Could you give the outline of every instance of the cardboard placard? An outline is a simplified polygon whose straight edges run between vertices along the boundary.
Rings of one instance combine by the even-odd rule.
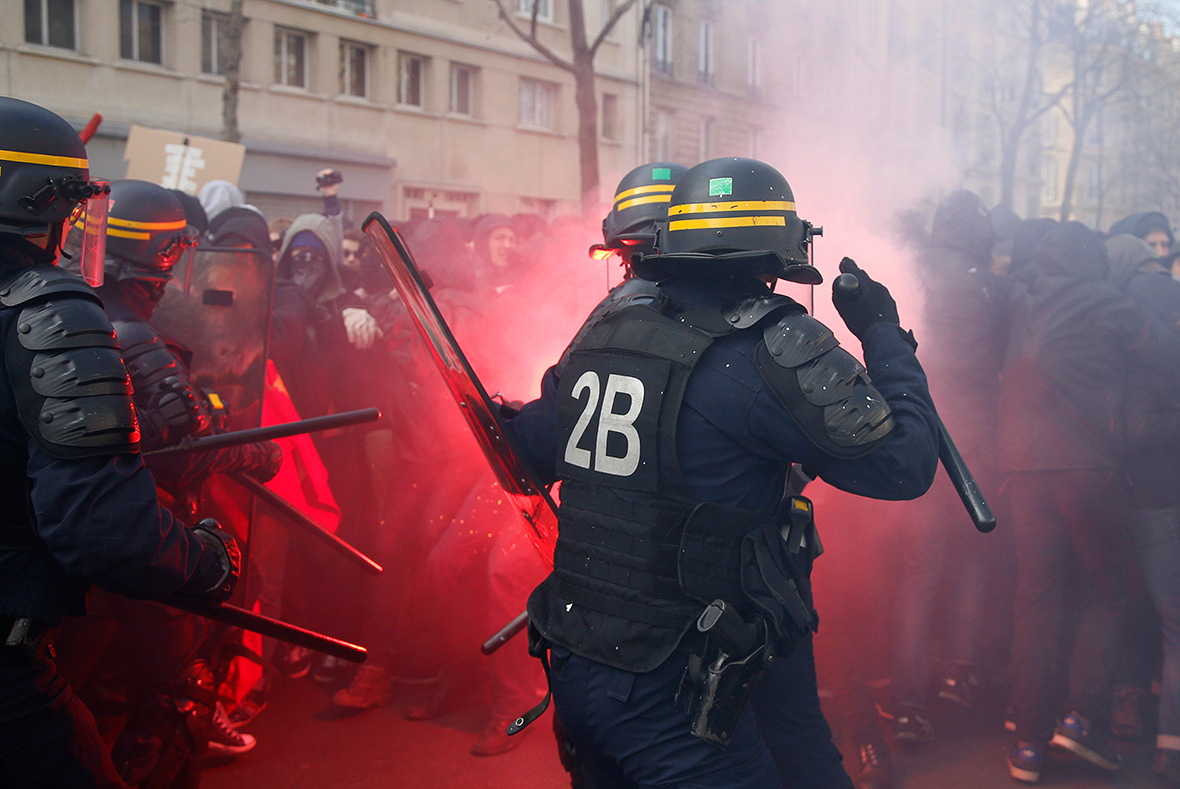
[[[239,180],[246,149],[244,145],[177,132],[131,125],[123,158],[128,162],[127,178],[146,181],[195,195],[205,183],[215,180],[224,180],[236,185]]]

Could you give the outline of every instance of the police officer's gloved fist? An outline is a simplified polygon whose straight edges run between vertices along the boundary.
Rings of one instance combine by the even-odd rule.
[[[234,538],[223,530],[217,521],[209,517],[198,522],[193,528],[198,537],[218,555],[223,571],[217,583],[205,592],[208,596],[220,601],[228,599],[232,594],[240,573],[241,553]]]
[[[187,381],[177,376],[167,376],[156,385],[156,390],[148,406],[149,410],[158,412],[167,426],[167,443],[173,443],[186,436],[196,436],[207,432],[211,425],[211,416],[203,406],[195,391]]]
[[[274,478],[280,470],[283,459],[283,452],[280,446],[273,441],[265,441],[244,445],[245,463],[242,470],[251,477],[261,482],[266,482]]]
[[[839,278],[833,283],[833,304],[850,331],[859,339],[863,341],[869,327],[874,324],[883,322],[900,324],[896,303],[886,287],[873,279],[850,258],[844,257],[839,266],[841,273],[854,275],[858,283],[857,287],[850,286]]]

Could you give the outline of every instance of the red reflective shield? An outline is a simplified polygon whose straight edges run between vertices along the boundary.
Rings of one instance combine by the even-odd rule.
[[[501,487],[511,498],[526,527],[526,532],[547,563],[552,566],[557,533],[556,507],[545,487],[538,482],[535,473],[521,458],[511,434],[506,431],[488,395],[459,347],[433,299],[424,285],[418,270],[402,238],[379,213],[373,212],[365,221],[363,228],[389,273],[460,410],[478,441]]]

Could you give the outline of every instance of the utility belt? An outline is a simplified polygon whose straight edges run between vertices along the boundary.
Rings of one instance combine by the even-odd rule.
[[[31,663],[36,663],[47,650],[50,657],[55,657],[51,641],[52,627],[45,623],[25,617],[20,617],[0,615],[0,633],[4,638],[4,648],[17,653]]]
[[[690,717],[692,735],[723,748],[728,745],[758,679],[775,660],[785,658],[815,626],[807,584],[813,559],[823,551],[815,529],[811,501],[796,495],[785,500],[777,515],[754,526],[735,547],[740,550],[741,578],[719,586],[721,579],[711,571],[720,565],[707,555],[719,546],[708,543],[716,534],[705,527],[715,520],[705,504],[695,509],[688,519],[681,545],[680,579],[686,593],[725,588],[731,599],[713,598],[681,638],[676,649],[688,653],[687,665],[676,694],[676,706]],[[548,679],[550,643],[531,622],[529,626],[529,653],[542,661]],[[507,732],[515,735],[545,711],[551,698],[548,692],[542,702],[512,723]],[[685,554],[696,554],[703,572],[697,578],[684,562]],[[700,529],[691,528],[699,514]],[[693,534],[702,538],[693,546]]]

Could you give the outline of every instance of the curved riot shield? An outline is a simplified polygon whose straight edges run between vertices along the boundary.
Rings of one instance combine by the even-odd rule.
[[[437,366],[469,426],[477,439],[502,489],[509,495],[526,526],[526,532],[545,561],[552,566],[557,533],[556,508],[545,487],[538,482],[534,473],[521,458],[511,434],[506,431],[490,399],[457,343],[426,287],[403,239],[378,212],[374,212],[364,221],[363,228],[392,278]]]
[[[175,269],[173,278],[151,321],[165,340],[180,345],[191,357],[187,360],[193,385],[208,396],[217,422],[223,430],[230,431],[260,427],[275,267],[269,253],[249,248],[198,247],[189,251]],[[196,494],[196,507],[200,517],[215,517],[236,535],[246,549],[255,506],[252,494],[220,474],[204,480]]]

